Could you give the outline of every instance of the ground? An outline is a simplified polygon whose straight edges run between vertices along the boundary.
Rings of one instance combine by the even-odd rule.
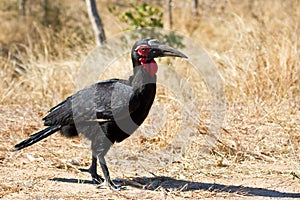
[[[168,156],[165,152],[141,150],[141,147],[129,147],[129,143],[140,137],[134,135],[131,141],[116,145],[108,154],[107,160],[112,177],[124,186],[121,191],[113,191],[105,185],[98,187],[92,184],[90,175],[80,171],[79,168],[88,168],[90,161],[90,150],[87,144],[75,138],[71,140],[64,138],[57,134],[19,152],[10,152],[14,144],[22,139],[19,135],[12,136],[11,132],[22,132],[26,135],[30,134],[30,130],[37,129],[39,122],[33,122],[32,126],[28,126],[28,120],[40,117],[35,114],[36,110],[19,106],[13,106],[5,107],[0,108],[3,121],[1,125],[2,129],[0,150],[1,182],[0,196],[4,199],[122,199],[217,199],[223,198],[236,199],[250,199],[283,198],[287,199],[300,198],[300,180],[297,176],[299,168],[293,158],[281,156],[277,158],[269,155],[245,153],[245,155],[234,155],[239,158],[232,157],[222,161],[217,155],[208,155],[199,153],[195,160],[191,159],[187,155],[172,159],[173,153]],[[21,119],[25,123],[20,130],[15,127]],[[18,115],[23,110],[23,116]],[[101,168],[97,170],[101,175]]]

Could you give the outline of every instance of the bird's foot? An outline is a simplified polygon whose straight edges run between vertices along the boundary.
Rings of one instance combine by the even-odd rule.
[[[118,184],[113,183],[111,180],[109,181],[105,181],[101,184],[97,186],[99,188],[103,186],[104,185],[106,185],[113,190],[118,191],[120,191],[122,188],[122,186]]]
[[[120,191],[122,188],[122,186],[114,183],[111,181],[110,180],[108,184],[110,187],[111,188],[114,190]]]
[[[79,170],[82,172],[87,172],[91,174],[92,178],[92,180],[93,184],[100,185],[105,182],[103,178],[96,173],[91,170],[91,168],[86,169],[80,168]]]
[[[92,180],[93,184],[100,185],[104,183],[105,182],[103,178],[97,174],[93,175],[92,176]]]

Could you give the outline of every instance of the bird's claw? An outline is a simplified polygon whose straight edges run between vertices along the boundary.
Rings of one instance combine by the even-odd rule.
[[[122,187],[121,185],[114,184],[112,181],[107,185],[111,186],[109,187],[113,189],[114,190],[119,191],[123,188]]]
[[[100,185],[104,183],[104,179],[102,178],[97,174],[98,175],[94,176],[96,175],[92,176],[92,180],[93,184]]]
[[[96,186],[98,187],[96,188],[99,188],[103,186],[103,185],[107,185],[110,189],[117,191],[120,191],[122,188],[122,186],[114,183],[111,181],[107,181],[109,182],[105,181],[100,184]]]
[[[102,185],[100,184],[104,183],[105,180],[100,176],[96,173],[91,170],[91,168],[86,169],[82,168],[78,169],[82,172],[87,172],[91,174],[92,178],[92,183],[98,185]]]

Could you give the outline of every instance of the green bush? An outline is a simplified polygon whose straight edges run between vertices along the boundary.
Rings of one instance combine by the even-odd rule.
[[[109,11],[119,18],[123,22],[130,26],[129,30],[134,30],[134,35],[133,33],[132,38],[155,38],[162,42],[170,45],[176,48],[185,47],[182,43],[182,36],[177,35],[174,31],[172,31],[166,34],[161,31],[164,26],[163,19],[163,13],[160,9],[146,3],[141,4],[143,5],[135,5],[131,4],[131,8],[121,14],[116,6],[108,7]]]

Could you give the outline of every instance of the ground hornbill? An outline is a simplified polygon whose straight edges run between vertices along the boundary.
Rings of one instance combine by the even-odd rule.
[[[133,74],[128,80],[114,79],[99,82],[83,89],[74,94],[50,110],[47,116],[43,117],[44,125],[48,127],[32,135],[27,139],[14,146],[15,151],[22,149],[35,143],[45,138],[58,131],[63,135],[68,137],[77,136],[79,132],[91,141],[92,155],[92,163],[89,169],[85,170],[91,174],[94,183],[99,184],[105,182],[113,189],[120,189],[120,185],[116,185],[111,181],[104,156],[105,156],[111,146],[116,142],[120,142],[130,136],[143,122],[147,116],[154,100],[156,91],[156,73],[158,69],[157,63],[155,62],[154,58],[169,56],[187,58],[184,54],[173,48],[162,44],[154,39],[142,39],[134,44],[131,54],[133,65]],[[103,171],[104,179],[97,174],[97,158]]]

